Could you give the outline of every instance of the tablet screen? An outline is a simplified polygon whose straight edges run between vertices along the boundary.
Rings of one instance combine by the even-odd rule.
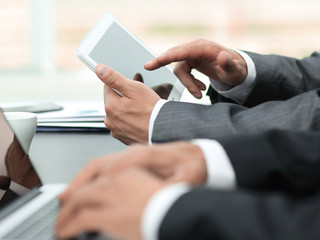
[[[89,55],[97,64],[102,63],[110,67],[130,79],[132,79],[136,73],[142,74],[145,84],[150,87],[167,83],[174,85],[177,79],[170,69],[164,67],[154,71],[146,71],[143,66],[146,62],[154,58],[153,54],[149,51],[138,41],[116,23],[112,23],[109,29],[104,34],[101,39],[89,54]]]

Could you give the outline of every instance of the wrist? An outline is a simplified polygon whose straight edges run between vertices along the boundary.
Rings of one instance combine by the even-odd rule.
[[[203,139],[196,139],[191,142],[198,146],[201,150],[204,156],[207,172],[206,185],[212,187],[223,189],[232,189],[236,188],[236,179],[235,172],[228,156],[226,152],[221,144],[215,140]]]
[[[168,212],[176,200],[191,189],[189,185],[185,183],[179,183],[170,185],[160,190],[153,195],[148,202],[144,210],[141,223],[141,231],[144,239],[153,240],[157,240],[160,226],[165,216]]]
[[[198,184],[202,185],[205,184],[208,178],[208,171],[207,167],[208,167],[206,162],[205,155],[201,146],[192,142],[187,142],[186,147],[183,151],[183,152],[189,156],[191,156],[194,161],[193,170],[194,168],[193,174],[197,174],[195,176],[194,182],[191,183],[194,185],[198,185]]]
[[[247,71],[247,76],[244,82],[236,86],[231,86],[216,80],[212,78],[210,78],[211,85],[215,91],[227,98],[231,99],[237,103],[239,104],[243,104],[246,100],[252,91],[256,83],[256,70],[255,65],[251,57],[246,53],[242,51],[238,50],[232,50],[242,56],[246,63]]]
[[[247,58],[242,51],[240,51],[236,49],[231,49],[232,53],[232,54],[234,57],[234,61],[236,61],[238,68],[240,72],[239,76],[233,84],[229,86],[233,87],[237,86],[243,83],[247,79],[248,73]]]

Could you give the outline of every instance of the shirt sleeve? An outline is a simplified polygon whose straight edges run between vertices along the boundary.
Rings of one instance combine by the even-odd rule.
[[[253,61],[249,55],[244,52],[239,50],[234,50],[237,52],[243,57],[246,62],[247,66],[248,74],[246,80],[241,84],[235,87],[232,87],[219,81],[212,79],[210,79],[212,87],[220,94],[226,97],[231,99],[240,104],[243,104],[251,92],[255,85],[256,74],[256,70],[255,65]],[[150,146],[152,143],[151,138],[152,140],[152,134],[153,130],[154,122],[159,112],[162,107],[168,100],[160,99],[156,104],[151,114],[149,124],[148,141]]]
[[[162,107],[167,101],[168,100],[160,99],[156,104],[152,111],[149,122],[149,125],[148,140],[150,146],[152,143],[151,138],[152,140],[152,134],[153,130],[154,122],[159,112]]]
[[[217,188],[222,189],[232,189],[236,188],[236,178],[234,169],[226,152],[223,147],[219,142],[215,140],[203,139],[198,139],[191,141],[200,147],[204,155],[207,167],[207,174],[208,176],[206,184],[209,187]]]
[[[141,227],[142,235],[144,240],[158,240],[159,229],[162,222],[166,214],[177,199],[190,190],[192,187],[185,183],[176,183],[178,184],[173,184],[160,190],[154,194],[148,202],[144,210],[142,217]]]
[[[255,65],[252,59],[249,55],[242,51],[238,50],[233,50],[235,51],[241,55],[244,59],[247,65],[247,69],[248,73],[247,77],[243,83],[234,87],[230,86],[227,84],[221,82],[214,79],[210,78],[211,86],[220,94],[227,98],[231,99],[240,104],[243,104],[246,100],[254,87],[256,82],[256,70]]]
[[[177,183],[164,188],[154,194],[145,207],[142,218],[141,229],[143,236],[145,240],[157,240],[160,226],[166,214],[177,199],[190,190],[191,186],[186,183]],[[208,178],[206,184],[208,187],[228,189],[232,189],[236,187],[236,183],[235,172],[225,151],[221,144],[215,140],[201,139],[192,140],[192,143],[198,145],[203,152],[206,161],[208,172]]]

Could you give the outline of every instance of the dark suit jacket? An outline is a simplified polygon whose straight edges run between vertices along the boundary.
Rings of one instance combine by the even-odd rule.
[[[166,215],[160,229],[160,239],[185,239],[200,239],[230,240],[241,239],[245,240],[252,239],[288,239],[292,240],[299,239],[320,239],[320,132],[307,132],[272,130],[259,135],[235,136],[217,140],[224,146],[236,172],[239,191],[217,191],[206,188],[195,189],[180,197],[174,204]]]
[[[256,85],[243,106],[234,103],[213,91],[211,96],[214,103],[210,106],[179,102],[167,102],[161,109],[155,121],[152,136],[152,142],[165,142],[198,138],[213,138],[237,134],[255,133],[274,128],[285,129],[316,130],[320,130],[320,99],[319,95],[320,83],[320,53],[315,53],[308,57],[301,60],[273,55],[261,55],[253,53],[248,53],[252,58],[255,64],[257,72]]]
[[[320,88],[320,53],[315,51],[312,55],[301,60],[277,55],[263,55],[250,52],[246,52],[252,59],[254,61],[257,73],[256,80],[256,85],[246,101],[243,105],[249,107],[255,106],[264,102],[274,100],[286,100],[304,92]],[[233,102],[230,100],[220,95],[212,89],[210,94],[212,102]]]
[[[7,189],[2,197],[0,201],[0,209],[4,207],[9,204],[17,198],[20,196],[18,195],[10,189]]]

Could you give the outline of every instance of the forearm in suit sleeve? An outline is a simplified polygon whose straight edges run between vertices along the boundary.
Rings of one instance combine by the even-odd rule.
[[[285,100],[302,93],[313,89],[320,88],[320,55],[318,52],[314,52],[310,57],[303,58],[302,60],[293,58],[276,55],[263,55],[250,52],[246,52],[252,59],[255,65],[256,71],[256,84],[243,106],[251,107],[264,102],[274,100]],[[211,88],[209,94],[213,103],[218,102],[230,102],[230,100],[219,94]]]
[[[234,168],[238,187],[262,190],[276,190],[283,191],[296,196],[303,196],[312,194],[320,189],[320,131],[293,131],[271,130],[262,134],[258,134],[245,136],[235,136],[221,139],[217,139],[224,148]]]
[[[257,73],[255,87],[245,103],[246,106],[253,106],[266,101],[275,100],[285,100],[304,92],[319,88],[320,88],[320,55],[318,52],[314,52],[310,57],[303,58],[303,60],[275,55],[263,55],[246,52],[253,60],[255,64]]]
[[[273,194],[252,193],[241,191],[224,192],[207,189],[196,189],[181,196],[173,205],[167,213],[160,227],[159,236],[159,240],[174,240],[178,239],[191,240],[238,240],[258,239],[260,240],[279,239],[302,240],[300,239],[316,240],[320,239],[320,196],[302,200],[292,199],[280,194],[273,193]]]
[[[274,128],[285,129],[316,130],[320,130],[320,100],[318,90],[308,92],[285,101],[273,101],[262,104],[252,108],[248,108],[237,104],[225,103],[219,103],[211,105],[205,105],[170,101],[164,104],[155,120],[152,135],[152,142],[167,142],[181,140],[188,140],[198,138],[214,139],[219,137],[237,134],[254,133]]]

